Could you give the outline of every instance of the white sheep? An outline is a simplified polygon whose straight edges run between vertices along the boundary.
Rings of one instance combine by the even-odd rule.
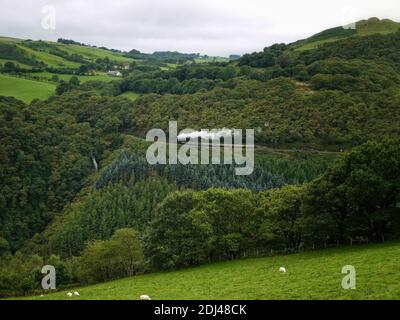
[[[140,300],[151,300],[151,298],[147,295],[141,295],[140,298]]]
[[[74,295],[79,296],[80,296],[79,292],[76,291],[75,290]]]
[[[73,293],[72,295],[72,292],[69,292],[67,293],[68,297],[72,297]]]
[[[284,273],[286,273],[286,268],[284,267],[280,267],[279,270],[279,272]]]

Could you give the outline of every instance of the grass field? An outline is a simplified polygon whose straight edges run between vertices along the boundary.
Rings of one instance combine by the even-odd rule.
[[[51,67],[59,68],[60,67],[77,68],[81,65],[80,64],[75,62],[69,61],[63,58],[49,53],[44,51],[40,51],[34,50],[24,46],[18,45],[16,45],[27,53],[27,55],[33,56],[38,60],[43,62],[47,65]]]
[[[7,59],[1,59],[0,57],[0,65],[4,65],[7,62],[11,62],[15,64],[13,65],[17,65],[22,68],[30,69],[31,67],[31,66],[21,63],[15,60]]]
[[[9,37],[0,36],[0,42],[11,43],[17,43],[21,41],[20,39]]]
[[[300,51],[311,50],[316,48],[326,43],[329,43],[338,41],[342,39],[343,38],[332,38],[330,39],[322,40],[318,41],[308,42],[303,45],[300,46],[294,49],[297,51]]]
[[[116,79],[104,73],[98,73],[100,74],[92,75],[77,75],[77,76],[81,82],[82,83],[89,81],[95,81],[93,80],[109,82]],[[58,76],[59,80],[69,81],[70,79],[73,75],[69,74],[56,74],[48,72],[40,72],[36,73],[28,73],[28,75],[33,76],[42,77],[46,79],[50,79],[54,76]]]
[[[112,52],[102,49],[98,48],[81,46],[77,45],[69,45],[61,44],[57,43],[56,45],[61,49],[71,54],[75,53],[81,55],[85,58],[92,61],[96,60],[98,57],[103,59],[107,57],[113,61],[125,63],[129,63],[133,61],[133,59],[125,57],[121,53]]]
[[[31,48],[23,44],[23,40],[5,37],[0,37],[0,43],[16,44],[18,48],[25,52],[26,56],[33,57],[51,67],[62,68],[62,67],[69,68],[78,68],[82,63],[67,60],[57,55],[50,53],[48,47],[42,47],[40,50]],[[74,45],[67,45],[59,43],[47,41],[46,43],[52,46],[70,54],[79,54],[88,62],[92,62],[99,58],[104,58],[108,57],[111,61],[125,63],[129,63],[133,61],[133,59],[125,57],[120,53],[93,47]]]
[[[388,34],[396,32],[400,29],[400,23],[395,22],[387,19],[380,20],[375,18],[371,18],[367,20],[362,20],[356,23],[356,34],[348,36],[351,37],[366,36],[374,34]],[[332,36],[325,39],[320,40],[316,40],[312,37],[303,41],[298,45],[294,47],[296,51],[301,51],[314,49],[326,43],[334,42],[343,39],[343,37],[338,37]]]
[[[140,94],[132,92],[126,92],[122,94],[119,96],[125,97],[133,101],[137,99],[138,98]]]
[[[396,22],[386,19],[379,20],[372,18],[370,18],[372,19],[359,21],[357,24],[357,35],[359,36],[363,36],[377,33],[384,34],[394,33],[400,29],[400,24]]]
[[[21,100],[29,104],[34,98],[41,99],[46,99],[54,94],[56,85],[51,83],[37,81],[14,77],[3,74],[0,74],[0,95],[5,96],[11,96]]]
[[[225,57],[209,57],[205,58],[203,57],[201,58],[196,58],[195,61],[197,63],[201,63],[218,62],[229,62],[229,59]]]
[[[68,298],[65,291],[49,294],[42,297],[36,296],[29,299],[137,299],[142,294],[147,294],[153,299],[170,299],[174,300],[193,299],[304,299],[400,299],[400,274],[399,270],[400,252],[400,242],[394,242],[383,244],[358,246],[323,250],[291,255],[233,261],[213,264],[171,272],[150,274],[79,288],[73,288],[69,289],[79,291],[80,297]],[[353,265],[356,270],[356,290],[344,290],[341,286],[343,276],[341,270],[344,265]],[[279,273],[278,269],[282,266],[286,267],[287,273]]]

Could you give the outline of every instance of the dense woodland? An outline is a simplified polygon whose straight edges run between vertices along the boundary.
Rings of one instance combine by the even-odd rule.
[[[245,55],[237,61],[228,63],[192,64],[169,70],[143,71],[137,70],[129,74],[122,80],[115,82],[112,86],[101,83],[86,83],[79,89],[100,92],[105,95],[118,95],[125,92],[134,92],[143,94],[134,103],[132,132],[142,137],[149,129],[155,127],[167,129],[169,119],[177,120],[184,128],[189,127],[195,129],[220,127],[257,128],[256,143],[277,147],[284,146],[339,150],[355,146],[377,136],[397,136],[399,132],[399,106],[400,67],[398,57],[400,32],[391,34],[351,38],[325,44],[312,50],[301,51],[290,45],[279,44],[266,48],[260,53]],[[67,86],[61,93],[75,88]]]
[[[400,32],[389,34],[346,38],[349,33],[340,33],[341,40],[329,42],[310,50],[298,50],[298,44],[277,44],[231,62],[198,64],[194,60],[196,55],[179,56],[182,65],[166,70],[159,66],[177,58],[175,53],[156,52],[149,63],[131,64],[121,79],[108,82],[91,81],[82,84],[76,76],[69,81],[59,81],[54,96],[45,101],[35,100],[29,105],[11,97],[0,97],[0,296],[24,294],[40,289],[41,267],[50,263],[57,268],[57,283],[59,287],[103,281],[158,270],[173,269],[217,261],[357,243],[386,241],[400,238],[400,107]],[[254,173],[247,177],[236,177],[232,166],[218,165],[195,166],[171,165],[149,166],[144,157],[147,144],[142,139],[151,128],[167,129],[169,120],[177,120],[180,128],[255,128],[257,144],[276,148],[313,149],[338,151],[331,155],[296,153],[257,153]],[[26,46],[40,48],[86,67],[70,70],[74,74],[106,69],[115,62],[103,58],[90,65],[79,56],[73,56],[53,46],[27,41]],[[17,46],[2,45],[0,53],[35,68],[49,68],[23,56]],[[119,95],[127,91],[141,94],[134,102]],[[3,72],[20,72],[16,66],[3,66]],[[316,37],[322,39],[340,31],[332,30]],[[71,40],[60,39],[61,44],[79,45]],[[140,52],[133,50],[123,55],[138,57]]]

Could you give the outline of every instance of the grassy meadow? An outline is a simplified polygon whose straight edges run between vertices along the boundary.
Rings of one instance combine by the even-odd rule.
[[[81,295],[69,298],[66,291],[28,297],[26,299],[122,299],[135,300],[142,294],[147,294],[153,299],[169,299],[176,300],[199,299],[244,299],[248,300],[295,299],[400,299],[400,275],[398,271],[398,261],[400,261],[400,242],[393,242],[384,244],[367,245],[320,250],[283,256],[239,260],[212,264],[170,272],[147,274],[85,287],[69,289],[78,291]],[[344,290],[341,286],[343,276],[341,270],[344,265],[353,265],[356,270],[356,290]],[[281,266],[286,267],[287,273],[283,274],[278,271]]]
[[[103,59],[107,57],[111,60],[117,62],[128,63],[132,62],[132,59],[125,57],[121,54],[116,52],[112,52],[102,49],[93,47],[85,46],[74,45],[74,44],[69,45],[51,42],[51,44],[55,45],[62,50],[67,52],[71,54],[80,54],[86,59],[90,61],[95,61],[98,57]]]
[[[76,76],[80,81],[82,83],[89,81],[105,81],[105,82],[114,80],[116,79],[104,73],[97,73],[99,74],[91,75],[76,75]],[[46,80],[49,80],[53,78],[51,77],[57,76],[60,80],[69,81],[71,77],[75,76],[74,75],[68,74],[56,74],[48,72],[38,72],[36,73],[29,73],[26,75],[33,77],[37,77],[42,78]]]
[[[133,101],[137,99],[138,98],[140,94],[132,92],[128,92],[130,91],[126,92],[120,95],[120,96],[125,97]]]
[[[370,35],[375,34],[387,34],[394,33],[400,29],[400,24],[396,22],[386,19],[379,20],[375,18],[371,18],[367,20],[362,20],[356,23],[354,33],[353,35],[349,35],[346,37],[361,37]],[[342,33],[344,31],[339,29],[337,34],[332,33],[328,35],[324,36],[319,34],[314,36],[310,38],[299,42],[299,45],[295,45],[295,50],[298,51],[312,50],[324,44],[342,40],[344,37]]]
[[[76,62],[70,61],[67,60],[63,58],[49,53],[45,51],[42,51],[34,50],[25,46],[16,45],[18,47],[24,51],[29,55],[42,62],[51,67],[60,67],[75,68],[79,68],[80,64]]]
[[[55,93],[56,85],[51,83],[45,82],[36,81],[22,78],[15,77],[3,74],[0,74],[0,96],[12,96],[29,104],[33,99],[46,99]]]

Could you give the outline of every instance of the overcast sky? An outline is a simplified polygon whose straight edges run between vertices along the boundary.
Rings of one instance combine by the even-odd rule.
[[[183,52],[198,52],[203,54],[218,55],[241,54],[260,50],[264,47],[277,42],[290,42],[307,37],[328,28],[346,24],[373,16],[400,21],[400,0],[220,0],[0,0],[0,35],[29,39],[55,40],[60,37],[94,45],[126,50],[137,49],[143,52],[151,52],[159,50],[175,50]],[[49,12],[48,6],[55,9],[55,29],[49,28]]]

